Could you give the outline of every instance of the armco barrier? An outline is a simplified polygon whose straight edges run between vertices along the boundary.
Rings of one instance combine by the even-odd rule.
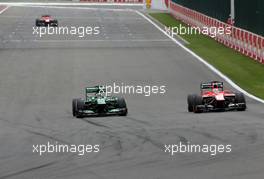
[[[80,2],[85,2],[98,3],[102,2],[103,3],[143,3],[143,0],[80,0]]]
[[[102,2],[102,3],[105,2],[105,3],[109,0],[80,0],[80,2],[91,2],[95,3]]]
[[[231,34],[227,35],[228,34],[217,34],[214,39],[228,47],[229,47],[263,64],[264,64],[264,37],[253,33],[243,29],[231,26]],[[169,10],[172,15],[177,19],[191,26],[203,28],[204,27],[229,27],[230,25],[228,24],[200,13],[180,5],[169,0]]]

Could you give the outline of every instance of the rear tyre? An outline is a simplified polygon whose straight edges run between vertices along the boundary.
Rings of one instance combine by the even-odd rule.
[[[188,95],[187,100],[188,108],[188,112],[193,112],[194,108],[194,99],[195,95],[191,94],[193,95]]]
[[[72,115],[75,117],[77,113],[78,109],[77,111],[77,100],[79,99],[73,99],[72,102]]]
[[[128,111],[127,108],[127,106],[124,98],[122,97],[118,97],[117,102],[117,107],[121,109],[123,109],[123,111],[118,115],[122,116],[126,116]]]
[[[243,93],[236,93],[235,96],[235,102],[236,104],[240,103],[242,105],[238,108],[236,109],[239,111],[245,111],[246,109],[246,101]]]
[[[196,113],[201,113],[204,111],[200,109],[199,108],[198,106],[200,105],[203,105],[203,100],[202,96],[196,95],[194,95],[194,105],[193,112]]]

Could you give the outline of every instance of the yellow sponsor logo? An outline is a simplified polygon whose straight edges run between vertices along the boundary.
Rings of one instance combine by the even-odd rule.
[[[151,8],[151,1],[153,0],[146,0],[146,6],[148,9]]]

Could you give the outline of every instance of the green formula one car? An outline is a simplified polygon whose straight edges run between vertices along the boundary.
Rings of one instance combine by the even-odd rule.
[[[72,112],[73,116],[79,118],[91,116],[96,116],[115,115],[126,116],[128,111],[127,108],[125,100],[123,97],[109,96],[105,95],[105,90],[106,90],[104,86],[96,86],[92,87],[87,87],[85,90],[86,99],[73,99],[72,102]]]

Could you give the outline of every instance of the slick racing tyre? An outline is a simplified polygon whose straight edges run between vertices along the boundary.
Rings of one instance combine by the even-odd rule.
[[[77,100],[79,99],[73,99],[72,102],[72,115],[75,117],[78,111],[77,108]]]
[[[38,19],[37,19],[35,23],[35,26],[38,26],[36,27],[40,26],[40,23]]]
[[[81,99],[77,99],[77,110],[76,117],[78,118],[82,118],[83,117],[82,113],[78,112],[84,110],[84,104],[85,104],[83,100]]]
[[[239,111],[245,111],[246,109],[246,101],[243,93],[236,93],[235,96],[235,102],[236,104],[240,104],[240,106],[236,109]]]
[[[188,112],[193,112],[194,108],[194,101],[195,95],[193,94],[189,95],[188,94],[187,100],[188,108]]]
[[[84,101],[80,99],[73,99],[72,102],[72,114],[73,116],[78,118],[81,117],[81,113],[80,115],[79,111],[84,109]]]
[[[203,105],[203,98],[199,95],[195,95],[194,98],[194,106],[193,110],[194,108],[193,112],[196,113],[201,113],[204,111],[200,109],[199,108],[198,106],[200,105]]]
[[[117,107],[121,109],[125,109],[118,115],[122,116],[126,116],[127,114],[127,110],[128,112],[125,100],[123,97],[118,97],[117,102]]]
[[[58,21],[56,20],[54,20],[54,27],[58,27]]]

